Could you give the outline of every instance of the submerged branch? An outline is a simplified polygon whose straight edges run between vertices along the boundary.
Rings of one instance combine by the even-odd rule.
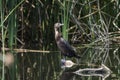
[[[15,51],[19,53],[26,52],[33,52],[44,53],[48,53],[55,52],[59,52],[57,51],[46,51],[40,50],[36,50],[24,49],[12,49]],[[5,51],[9,51],[11,49],[9,48],[5,48],[4,47]],[[1,47],[1,49],[2,49],[2,48]]]

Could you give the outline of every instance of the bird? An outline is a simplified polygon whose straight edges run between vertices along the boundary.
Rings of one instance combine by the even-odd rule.
[[[55,36],[55,40],[58,47],[61,52],[61,54],[65,56],[66,58],[66,56],[71,58],[72,57],[79,58],[77,59],[81,58],[78,54],[77,56],[75,49],[72,47],[71,46],[62,36],[61,32],[60,31],[60,27],[64,25],[64,24],[59,23],[55,23],[54,26]]]

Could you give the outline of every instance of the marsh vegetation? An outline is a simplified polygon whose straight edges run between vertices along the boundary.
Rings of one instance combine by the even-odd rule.
[[[3,80],[59,80],[63,70],[61,69],[60,62],[62,57],[56,45],[54,37],[54,24],[57,22],[64,23],[64,27],[61,29],[63,37],[76,49],[78,54],[82,56],[79,64],[81,64],[80,68],[91,67],[98,67],[102,64],[104,64],[111,69],[112,73],[106,80],[120,80],[120,24],[120,0],[0,0],[0,45],[1,49],[0,62],[0,79]],[[4,63],[5,57],[7,52],[11,53],[14,57],[14,64],[6,66]],[[86,80],[102,80],[101,77],[82,77],[75,74],[74,80],[79,80],[77,79]],[[66,58],[75,62],[76,62],[76,58]]]

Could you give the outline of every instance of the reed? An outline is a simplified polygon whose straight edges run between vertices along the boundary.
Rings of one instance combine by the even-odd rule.
[[[3,26],[2,22],[4,18],[4,17],[3,4],[2,6],[3,1],[1,0],[0,1],[0,12],[1,10],[0,14],[1,13],[0,17],[1,15],[1,19],[0,26],[1,32],[2,36],[1,34],[2,38],[2,45],[3,51],[2,49],[3,57],[3,62],[2,63],[4,62],[5,50],[4,51],[5,43],[4,39],[5,41],[4,36],[4,24]],[[2,74],[0,74],[1,76],[0,75],[1,79],[2,80],[6,79],[5,78],[5,68],[4,64],[3,63],[2,69]]]
[[[113,58],[109,55],[109,49],[110,45],[108,45],[112,42],[117,42],[115,43],[119,44],[119,29],[120,31],[119,24],[120,24],[119,17],[120,15],[118,6],[119,6],[120,1],[118,0],[113,0],[111,1],[107,0],[103,1],[97,0],[46,0],[11,0],[13,1],[7,0],[0,0],[0,37],[0,41],[2,45],[2,54],[4,55],[7,51],[8,51],[14,55],[15,59],[15,63],[8,69],[4,67],[6,66],[2,63],[0,63],[0,70],[2,70],[0,74],[0,79],[4,80],[6,77],[6,79],[17,80],[23,79],[30,80],[36,80],[40,79],[42,80],[46,80],[50,79],[51,80],[55,79],[57,80],[58,76],[59,76],[57,72],[56,71],[60,72],[60,63],[61,55],[60,55],[54,39],[54,23],[59,22],[64,23],[64,27],[63,25],[62,30],[63,37],[71,43],[71,45],[75,45],[75,47],[80,54],[81,55],[83,55],[84,59],[83,61],[91,63],[93,62],[95,63],[105,63],[109,62],[112,65],[113,65],[111,62]],[[117,60],[116,60],[119,64],[119,58],[117,54],[118,48],[114,50],[114,55]],[[5,73],[5,69],[8,73]],[[51,79],[51,75],[54,75]],[[4,56],[3,55],[3,60],[4,60]],[[81,51],[85,51],[84,53]],[[98,62],[94,62],[95,60]],[[40,54],[37,53],[39,52]],[[48,53],[50,54],[45,54]],[[7,76],[4,75],[6,74]],[[46,75],[48,76],[43,76]],[[109,57],[109,61],[108,60]]]
[[[70,8],[71,5],[71,2],[69,1],[64,0],[63,3],[64,6],[63,11],[64,16],[61,17],[63,17],[64,27],[62,27],[63,37],[64,38],[67,40],[68,40],[68,34],[67,30],[69,26],[70,14],[69,15],[70,11],[71,6]]]

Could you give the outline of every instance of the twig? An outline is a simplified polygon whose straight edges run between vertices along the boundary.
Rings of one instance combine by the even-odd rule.
[[[24,49],[12,49],[15,51],[19,53],[24,52],[33,52],[44,53],[48,53],[55,52],[59,52],[57,51],[46,51],[40,50],[36,50]],[[9,51],[11,49],[9,48],[5,48],[4,47],[5,51]],[[1,49],[2,49],[2,48],[1,47]]]

